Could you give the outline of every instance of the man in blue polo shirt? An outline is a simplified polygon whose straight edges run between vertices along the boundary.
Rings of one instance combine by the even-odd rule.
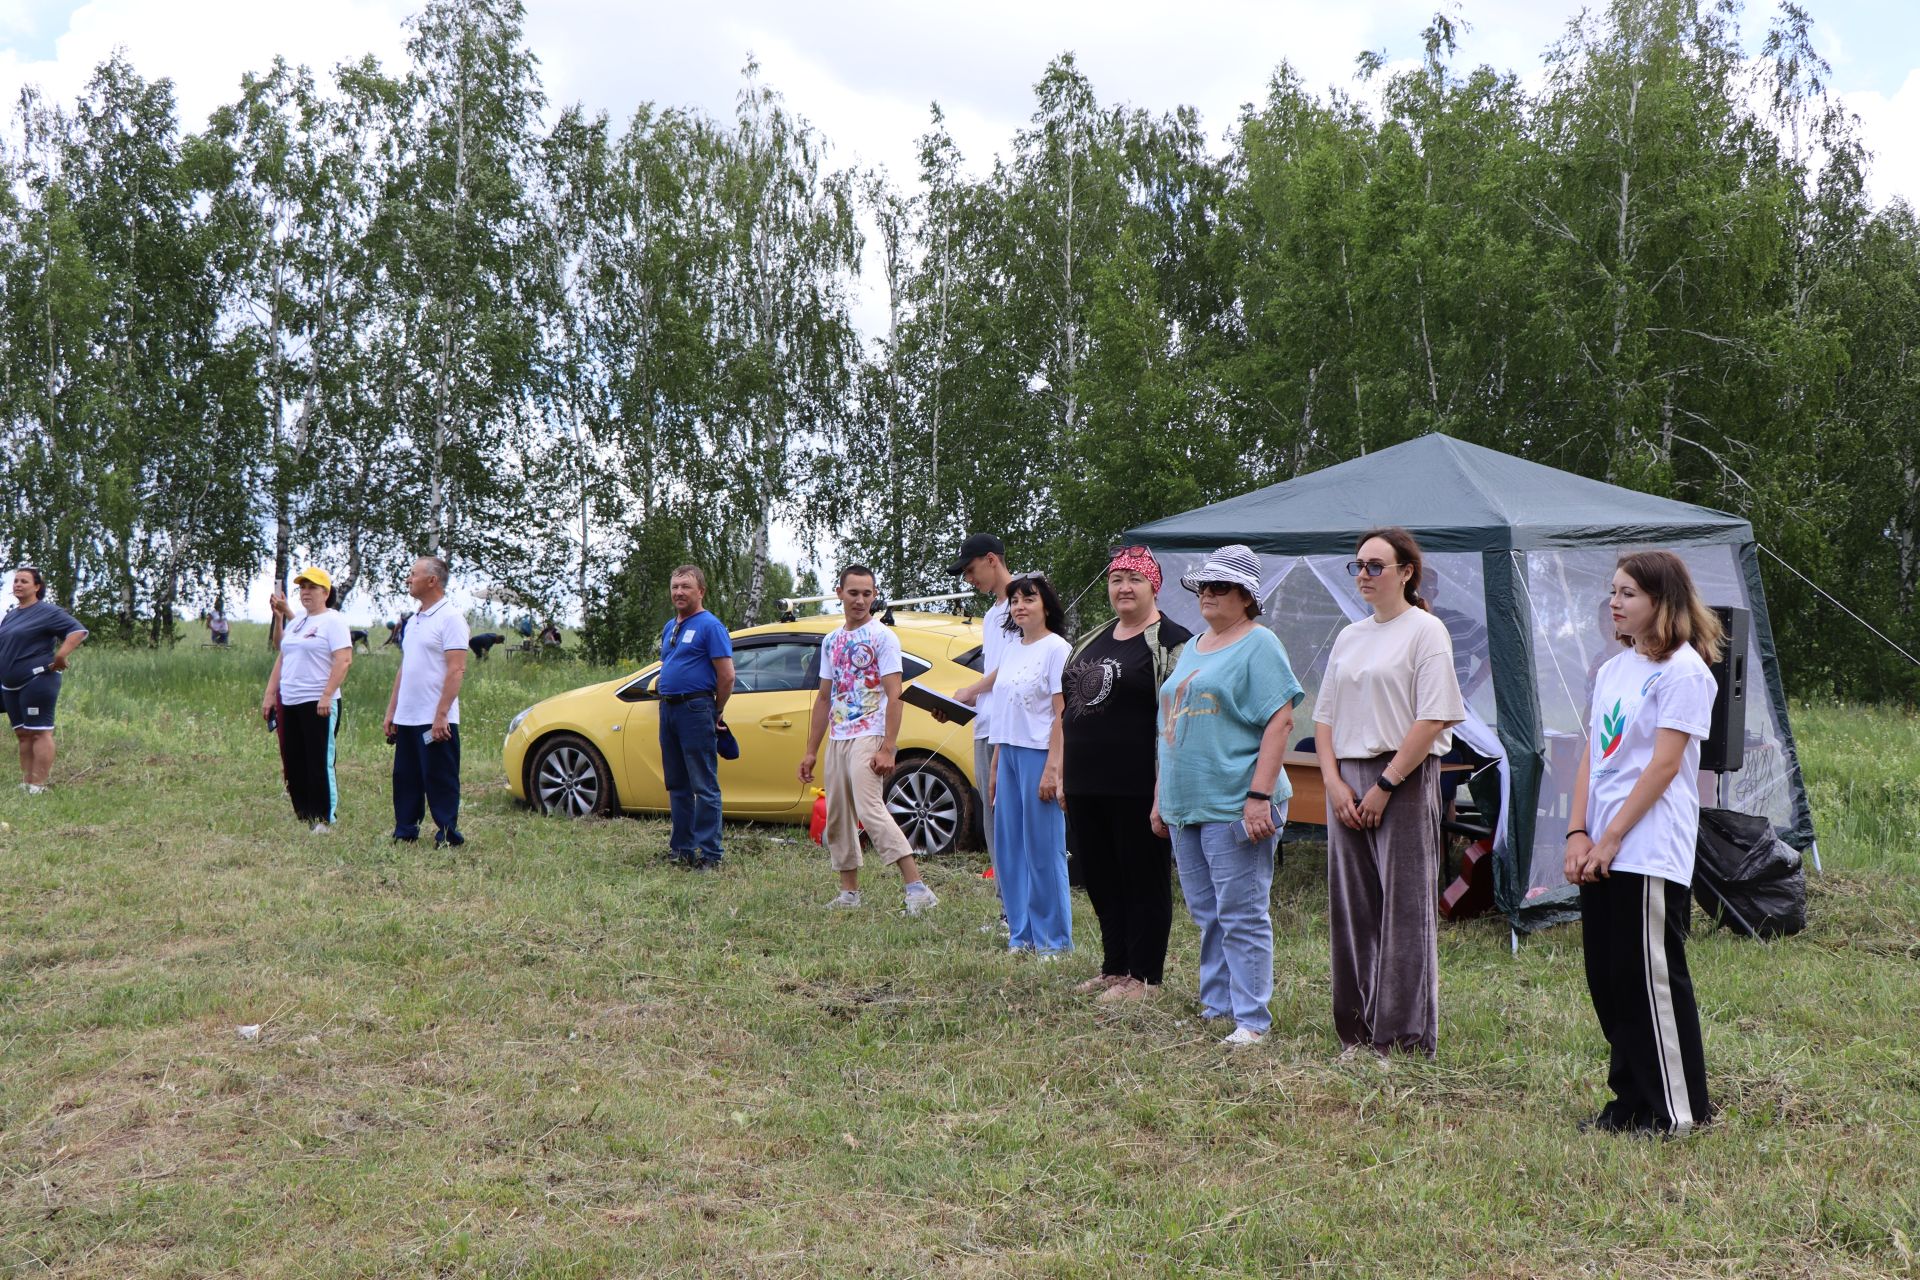
[[[711,870],[721,864],[721,799],[717,775],[719,730],[725,727],[721,714],[735,684],[731,637],[723,622],[703,608],[707,582],[701,568],[688,563],[675,569],[669,579],[674,614],[661,633],[662,666],[656,686],[660,707],[659,741],[671,815],[669,860],[684,868]]]

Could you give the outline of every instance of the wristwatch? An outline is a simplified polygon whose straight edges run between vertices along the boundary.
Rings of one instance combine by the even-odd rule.
[[[1272,797],[1271,794],[1250,789],[1246,794],[1246,799],[1250,800],[1267,801],[1271,801]]]
[[[1375,785],[1389,795],[1393,794],[1400,784],[1390,781],[1384,771],[1377,779]]]

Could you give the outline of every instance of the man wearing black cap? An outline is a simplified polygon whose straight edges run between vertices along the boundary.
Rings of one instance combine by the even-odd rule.
[[[1007,615],[1007,589],[1013,577],[1006,564],[1004,542],[997,536],[978,532],[966,538],[948,571],[964,579],[971,587],[995,600],[983,618],[982,643],[982,679],[955,692],[955,699],[967,705],[976,705],[974,752],[974,774],[981,807],[983,830],[990,857],[992,853],[993,811],[989,782],[992,771],[993,749],[987,737],[994,703],[990,680],[1012,635],[1005,626]]]

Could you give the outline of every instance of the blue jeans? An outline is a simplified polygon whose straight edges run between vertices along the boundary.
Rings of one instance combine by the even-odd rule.
[[[1199,995],[1206,1017],[1232,1016],[1238,1027],[1261,1033],[1270,1030],[1273,986],[1273,937],[1269,910],[1278,832],[1284,823],[1286,805],[1276,805],[1276,834],[1258,842],[1238,838],[1231,823],[1203,823],[1171,827],[1175,861],[1188,910],[1200,934]]]
[[[450,737],[445,741],[426,741],[431,725],[396,725],[392,785],[395,818],[394,839],[417,840],[423,812],[430,810],[436,829],[436,843],[463,844],[464,838],[457,826],[460,797],[460,743],[458,723],[450,726]]]
[[[682,702],[661,702],[659,736],[663,775],[668,792],[671,819],[670,854],[679,860],[721,861],[721,795],[717,776],[716,711],[712,695],[695,695]]]
[[[1012,949],[1033,949],[1047,954],[1072,950],[1072,912],[1066,860],[1065,812],[1058,802],[1039,800],[1038,787],[1048,754],[1045,750],[1001,745],[995,786],[993,863]]]

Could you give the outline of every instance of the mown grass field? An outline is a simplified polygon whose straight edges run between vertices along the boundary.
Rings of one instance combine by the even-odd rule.
[[[66,687],[54,791],[37,799],[0,789],[0,1118],[0,1275],[97,1277],[688,1276],[1859,1276],[1920,1274],[1920,721],[1891,711],[1803,707],[1797,721],[1828,872],[1814,880],[1811,930],[1776,946],[1698,935],[1691,951],[1722,1123],[1684,1144],[1583,1136],[1573,1126],[1601,1102],[1604,1047],[1585,1002],[1577,927],[1537,935],[1514,958],[1499,922],[1443,928],[1441,1058],[1380,1069],[1335,1065],[1328,1007],[1323,859],[1313,844],[1293,843],[1276,886],[1277,1033],[1257,1049],[1229,1054],[1195,1020],[1192,927],[1178,920],[1168,986],[1158,1002],[1111,1013],[1066,990],[1094,968],[1092,915],[1079,903],[1080,957],[1053,966],[1011,960],[981,931],[997,914],[977,857],[933,864],[939,911],[908,920],[888,890],[854,913],[825,912],[833,876],[793,829],[728,828],[730,867],[702,878],[662,867],[663,824],[632,819],[567,825],[510,806],[496,747],[514,710],[595,673],[501,658],[476,668],[465,697],[467,847],[448,855],[388,843],[387,749],[376,734],[393,658],[363,655],[349,680],[339,830],[310,837],[286,813],[271,742],[254,715],[267,662],[255,632],[240,628],[235,653],[81,651]]]

